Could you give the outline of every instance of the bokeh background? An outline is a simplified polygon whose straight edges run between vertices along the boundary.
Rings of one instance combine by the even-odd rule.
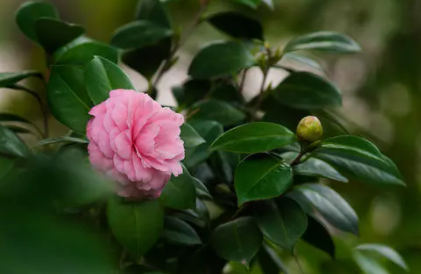
[[[328,77],[340,87],[344,95],[343,108],[337,110],[343,123],[351,133],[362,136],[376,143],[384,153],[396,162],[407,183],[407,188],[378,188],[355,182],[347,184],[336,183],[331,186],[345,196],[360,217],[360,238],[339,234],[335,236],[338,244],[351,246],[360,243],[382,243],[392,246],[402,254],[413,273],[421,273],[421,14],[421,0],[274,0],[275,8],[274,12],[263,6],[257,12],[263,23],[267,39],[272,47],[282,46],[292,37],[314,31],[331,30],[343,32],[354,38],[362,47],[362,52],[354,55],[339,56],[326,54],[312,56],[322,63]],[[116,28],[132,20],[137,0],[49,0],[56,5],[63,19],[86,26],[87,35],[102,41],[108,42]],[[23,0],[0,0],[0,72],[28,69],[46,70],[42,49],[23,36],[19,31],[14,20],[14,13]],[[192,35],[189,41],[180,51],[180,61],[160,82],[158,101],[171,106],[175,102],[170,92],[171,87],[186,80],[186,67],[200,46],[210,41],[225,37],[206,24],[202,24]],[[15,113],[37,123],[41,123],[41,114],[35,101],[30,96],[15,90],[0,89],[0,111]],[[328,257],[303,244],[299,248],[300,258],[306,273],[345,273],[335,267]],[[198,9],[198,0],[173,0],[166,3],[175,28],[182,28],[191,20]],[[258,71],[251,71],[246,82],[247,99],[257,92],[262,77]],[[214,0],[209,13],[232,8],[227,0]],[[142,89],[147,82],[135,72],[125,68],[134,81],[137,88]],[[281,71],[272,71],[270,81],[274,84],[279,83],[286,74]],[[66,134],[66,129],[50,118],[53,125],[53,135]],[[44,93],[43,87],[36,81],[28,83]],[[33,137],[25,136],[28,142],[37,142]],[[391,267],[391,273],[401,273],[399,269]]]

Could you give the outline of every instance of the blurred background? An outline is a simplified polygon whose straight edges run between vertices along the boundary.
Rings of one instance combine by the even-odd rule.
[[[337,235],[338,245],[355,245],[359,243],[375,242],[390,245],[402,254],[413,273],[421,273],[421,91],[421,0],[273,0],[275,5],[274,12],[263,6],[257,12],[264,26],[267,39],[272,47],[282,46],[293,37],[310,32],[324,30],[340,31],[353,37],[362,47],[362,53],[347,56],[319,55],[312,56],[321,62],[328,78],[339,86],[344,95],[343,108],[338,110],[342,117],[342,122],[351,133],[362,136],[376,143],[386,155],[393,159],[401,171],[407,183],[407,188],[378,188],[355,182],[347,184],[335,183],[332,187],[340,192],[355,209],[360,218],[360,238],[347,235]],[[115,28],[133,20],[137,0],[49,0],[55,4],[64,20],[84,25],[88,36],[105,42],[109,41]],[[23,0],[0,0],[0,72],[32,69],[46,71],[42,49],[21,34],[14,21],[14,13]],[[188,42],[180,51],[180,61],[160,82],[158,100],[167,105],[174,105],[174,100],[170,91],[172,86],[182,83],[186,78],[186,69],[193,56],[202,45],[225,37],[206,24],[202,24],[193,34]],[[28,95],[14,90],[0,89],[0,110],[20,115],[41,125],[41,114],[35,101]],[[324,255],[302,244],[297,252],[303,252],[302,264],[307,273],[344,273],[336,268],[340,261],[334,264]],[[198,0],[173,0],[166,3],[175,28],[182,28],[191,20],[199,8]],[[262,77],[257,70],[250,73],[246,82],[246,97],[251,98],[257,91]],[[135,72],[125,67],[138,89],[146,88],[146,81]],[[215,0],[208,13],[233,8],[224,0]],[[273,84],[279,83],[286,74],[282,71],[271,71],[270,80]],[[51,118],[53,135],[63,135],[67,130]],[[44,93],[42,85],[35,80],[29,84]],[[28,136],[26,141],[34,143],[38,140]],[[391,267],[391,273],[401,273],[399,269]]]

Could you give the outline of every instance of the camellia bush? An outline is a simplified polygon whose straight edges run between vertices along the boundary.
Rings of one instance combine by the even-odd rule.
[[[189,274],[254,273],[288,273],[289,259],[297,259],[294,268],[303,273],[310,270],[300,264],[296,244],[302,240],[336,259],[333,235],[340,237],[344,233],[359,234],[357,215],[348,202],[328,186],[355,180],[379,186],[403,186],[404,182],[395,164],[370,141],[347,133],[334,111],[342,102],[341,92],[325,75],[319,64],[307,56],[305,52],[347,54],[360,51],[359,45],[348,36],[334,32],[322,31],[294,38],[283,47],[272,47],[266,42],[262,26],[253,14],[260,5],[273,9],[271,0],[231,0],[242,9],[210,14],[207,9],[214,1],[201,0],[197,15],[181,33],[169,19],[163,3],[158,0],[140,0],[133,21],[117,29],[109,43],[96,41],[84,35],[85,28],[62,21],[57,11],[49,2],[26,2],[16,12],[16,23],[23,34],[44,49],[47,72],[26,71],[0,74],[0,87],[29,93],[40,106],[44,119],[42,130],[22,117],[9,113],[1,113],[0,140],[0,219],[0,273],[176,273]],[[188,77],[183,84],[171,89],[178,105],[174,108],[162,106],[154,100],[159,92],[157,85],[178,60],[178,51],[199,24],[209,24],[226,35],[226,40],[206,43],[194,57],[188,68]],[[349,258],[336,273],[387,273],[384,262],[389,260],[407,271],[407,265],[396,251],[382,244],[366,243],[351,247]],[[252,67],[259,68],[263,76],[258,95],[249,101],[244,98],[245,79]],[[149,83],[147,90],[136,90],[118,64],[124,64],[141,74]],[[48,114],[69,128],[68,135],[57,138],[49,137]],[[31,76],[46,84],[46,100],[42,94],[19,82]],[[284,70],[289,75],[276,86],[267,82],[269,70]],[[20,138],[30,133],[39,138],[38,144],[29,148]],[[284,60],[293,60],[319,74],[299,70],[285,64]]]

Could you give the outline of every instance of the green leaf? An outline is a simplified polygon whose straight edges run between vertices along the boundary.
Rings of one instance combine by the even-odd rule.
[[[165,187],[160,197],[161,200],[165,206],[176,209],[184,209],[195,208],[196,202],[196,190],[193,178],[185,167],[183,165],[183,173],[176,177],[174,175]]]
[[[192,118],[197,119],[208,120],[212,120],[216,121],[220,123],[224,126],[229,126],[237,124],[244,120],[246,117],[244,113],[226,102],[210,99],[211,100],[202,101],[197,103],[193,105],[190,112],[193,113]]]
[[[285,265],[282,261],[280,257],[273,248],[268,245],[265,243],[263,243],[263,248],[259,251],[258,256],[259,264],[264,274],[279,274],[280,271],[282,271],[281,273],[287,274],[289,273]]]
[[[208,80],[204,80],[190,79],[184,83],[180,86],[173,87],[172,90],[173,94],[176,99],[179,106],[182,107],[188,107],[192,105],[192,104],[205,98],[205,95],[208,94],[212,87],[212,82]]]
[[[138,259],[150,249],[158,240],[163,229],[164,221],[164,211],[160,203],[156,200],[137,202],[124,202],[120,199],[116,198],[109,200],[107,212],[109,225],[114,235],[117,239],[124,247],[128,251],[137,259]]]
[[[2,180],[13,168],[15,163],[13,160],[6,158],[0,157],[0,180]]]
[[[85,70],[84,77],[84,82],[88,93],[94,104],[98,104],[104,101],[109,98],[109,91],[117,89],[129,89],[133,90],[134,88],[128,76],[114,63],[104,58],[97,56],[95,56],[93,60],[88,64]]]
[[[271,198],[277,197],[284,193],[292,184],[292,168],[281,159],[275,156],[266,154],[257,154],[246,158],[238,165],[235,171],[234,180],[239,205],[249,201],[270,199]]]
[[[263,29],[260,22],[255,19],[237,12],[222,12],[224,13],[219,13],[208,18],[208,22],[221,31],[235,38],[250,40],[256,39],[263,40]]]
[[[0,121],[3,122],[17,122],[24,123],[32,125],[32,123],[28,120],[18,115],[9,113],[0,113]]]
[[[217,254],[221,257],[227,260],[239,262],[245,264],[249,264],[260,248],[262,244],[262,235],[252,217],[242,217],[218,226],[214,231],[212,237],[212,245]]]
[[[254,9],[257,9],[262,0],[231,0],[231,1],[239,3],[247,6]]]
[[[152,22],[158,25],[159,25],[170,28],[171,26],[167,13],[165,10],[163,5],[160,0],[141,0],[138,5],[137,7],[136,14],[136,18],[139,20],[144,20]]]
[[[8,87],[20,81],[29,77],[40,77],[43,75],[39,72],[33,71],[22,71],[20,72],[6,72],[0,73],[0,87]]]
[[[282,147],[296,141],[295,134],[286,128],[278,124],[263,122],[256,122],[254,123],[245,124],[234,128],[226,132],[213,142],[211,146],[211,150],[220,150],[238,153],[254,153],[267,151]]]
[[[14,157],[23,157],[23,158],[29,155],[29,151],[27,147],[22,141],[13,131],[2,125],[0,125],[0,153],[6,155]]]
[[[47,96],[49,107],[52,113],[57,120],[79,133],[85,133],[87,123],[91,117],[88,113],[92,106],[92,104],[83,83],[83,70],[80,68],[68,66],[52,66],[51,71],[51,75],[48,83],[47,92]]]
[[[308,225],[307,229],[301,238],[315,247],[327,253],[333,258],[335,258],[335,246],[331,236],[325,226],[314,218],[308,215]]]
[[[367,183],[393,185],[406,185],[403,181],[402,177],[394,163],[380,152],[376,146],[370,142],[360,137],[347,135],[343,135],[324,140],[319,147],[315,151],[311,153],[311,156],[322,160],[330,164],[342,174],[348,177],[356,179]]]
[[[71,143],[84,144],[88,144],[89,142],[89,141],[85,139],[76,138],[74,137],[65,136],[61,137],[44,139],[37,143],[35,147],[37,147],[54,144],[61,143]]]
[[[222,183],[230,184],[231,185],[233,181],[233,177],[234,171],[240,160],[240,158],[238,154],[222,151],[217,151],[211,155],[208,163],[211,167],[214,173],[218,179],[220,179]]]
[[[194,58],[189,68],[188,74],[194,78],[199,79],[206,79],[235,74],[242,69],[250,67],[256,64],[256,62],[254,58],[248,50],[246,46],[236,41],[223,41],[221,42],[215,42],[201,49],[197,55]]]
[[[34,41],[39,41],[36,33],[35,25],[38,20],[42,18],[49,18],[58,19],[59,16],[54,6],[50,3],[42,1],[29,1],[21,5],[18,10],[15,17],[17,25],[20,29],[26,36]]]
[[[197,146],[206,142],[196,131],[192,126],[187,123],[185,123],[181,126],[181,130],[180,137],[183,140],[185,149],[186,148],[191,147],[197,147]]]
[[[348,179],[345,177],[332,166],[326,162],[316,158],[309,158],[304,162],[297,165],[293,167],[294,174],[301,175],[314,176],[318,176],[338,181],[343,182],[348,182]]]
[[[64,64],[69,65],[81,65],[83,66],[90,62],[95,56],[100,56],[113,62],[117,64],[118,58],[118,53],[116,49],[106,44],[99,42],[93,41],[84,37],[81,37],[68,44],[64,47],[60,49],[55,53],[53,57],[55,65],[60,65]]]
[[[372,273],[381,274],[389,274],[389,273],[380,263],[373,259],[363,255],[363,254],[356,252],[355,252],[353,257],[357,264],[365,274],[374,274]]]
[[[212,199],[212,197],[209,191],[205,185],[198,179],[193,177],[193,182],[195,186],[196,190],[196,193],[198,197],[209,198],[207,199]]]
[[[378,244],[361,244],[354,249],[356,250],[365,253],[370,253],[375,254],[391,261],[402,268],[403,269],[409,272],[409,269],[407,265],[403,259],[400,254],[393,249],[387,246]]]
[[[163,238],[173,243],[183,245],[198,245],[202,244],[202,242],[196,231],[187,223],[177,218],[169,216],[166,216],[164,220],[164,225]]]
[[[291,61],[298,63],[307,67],[310,68],[318,70],[324,72],[324,70],[320,63],[306,56],[300,55],[293,53],[286,53],[283,57],[281,61],[285,61],[284,60],[292,62]]]
[[[116,47],[126,50],[131,49],[141,48],[145,46],[153,45],[165,38],[171,37],[173,33],[171,29],[157,25],[148,21],[134,21],[117,29],[112,37],[111,44]]]
[[[341,105],[342,97],[340,90],[331,83],[319,76],[308,72],[296,72],[291,74],[278,85],[273,92],[273,96],[281,103],[290,107],[301,109],[320,109],[331,106]]]
[[[288,195],[299,203],[308,214],[313,215],[315,214],[311,211],[311,207],[315,208],[325,220],[338,229],[358,235],[358,216],[352,208],[338,193],[326,186],[319,184],[304,184],[299,186],[298,186],[291,192]]]
[[[340,53],[351,53],[360,52],[361,50],[360,46],[351,38],[343,34],[337,32],[325,31],[308,34],[294,39],[289,42],[285,47],[284,52],[289,52],[299,50],[313,50],[329,52]]]
[[[291,199],[287,198],[281,198],[281,199],[265,201],[255,204],[255,211],[254,215],[260,229],[265,236],[271,241],[282,248],[292,251],[296,243],[305,232],[307,228],[307,217],[306,215],[298,203]]]
[[[35,30],[38,42],[44,48],[47,53],[52,54],[62,47],[84,34],[85,30],[82,26],[79,25],[66,23],[52,18],[42,18],[35,22]]]

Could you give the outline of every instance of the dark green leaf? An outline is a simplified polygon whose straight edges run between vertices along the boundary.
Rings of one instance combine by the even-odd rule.
[[[237,12],[226,12],[222,13],[219,13],[208,18],[208,22],[221,31],[227,34],[236,38],[243,39],[254,39],[263,40],[263,29],[260,22],[257,20]]]
[[[48,84],[47,96],[48,102],[51,112],[57,120],[69,127],[75,131],[81,133],[85,132],[87,123],[91,117],[88,113],[92,106],[92,104],[83,83],[83,70],[77,67],[63,66],[53,66],[51,69],[51,75]]]
[[[165,206],[176,209],[182,209],[195,208],[196,200],[196,190],[193,178],[185,167],[183,165],[183,173],[176,177],[174,175],[165,187],[160,197],[161,200]]]
[[[403,269],[407,271],[409,271],[409,269],[407,265],[403,259],[400,254],[393,249],[387,246],[378,244],[361,244],[354,249],[361,252],[369,254],[370,253],[378,255],[391,261],[402,268]]]
[[[303,236],[302,237],[305,241],[317,248],[327,253],[333,258],[335,257],[335,246],[331,236],[325,226],[314,218],[308,215],[308,227]]]
[[[13,169],[14,165],[14,161],[10,159],[6,158],[0,157],[0,180],[1,180]]]
[[[220,150],[238,153],[254,153],[267,151],[282,147],[296,141],[295,134],[283,126],[274,123],[260,122],[253,123],[242,125],[234,128],[226,132],[213,142],[211,146],[211,150]]]
[[[30,153],[27,147],[23,142],[13,131],[2,125],[0,125],[0,153],[10,156],[15,157],[26,157]]]
[[[164,225],[163,238],[171,242],[176,244],[187,245],[198,245],[202,244],[202,242],[196,231],[187,223],[177,218],[169,216],[166,216],[164,220]]]
[[[315,176],[319,176],[330,179],[342,182],[348,182],[348,179],[342,175],[336,169],[326,162],[316,158],[310,158],[302,163],[298,165],[294,166],[294,174],[302,175]]]
[[[216,121],[220,123],[224,126],[229,126],[237,124],[244,120],[246,117],[244,113],[231,105],[225,102],[211,99],[212,100],[203,101],[199,102],[192,107],[191,111],[193,119],[212,120]]]
[[[208,94],[211,89],[212,85],[211,81],[207,80],[202,80],[190,79],[184,83],[180,86],[177,86],[172,89],[173,94],[176,99],[179,106],[184,107],[184,106],[188,107],[194,103],[203,99],[207,93]]]
[[[223,183],[232,184],[234,171],[239,162],[240,158],[238,154],[222,151],[217,151],[212,154],[209,160],[209,164],[217,177],[222,180]]]
[[[207,199],[212,199],[212,197],[207,188],[201,181],[196,178],[193,177],[193,182],[195,186],[197,195],[198,197],[209,198]]]
[[[23,71],[21,72],[6,72],[0,73],[0,87],[8,87],[20,81],[29,77],[39,77],[43,75],[39,72],[33,71]]]
[[[247,6],[254,9],[257,9],[259,5],[262,1],[263,0],[231,0],[231,1],[239,3]]]
[[[298,203],[291,199],[287,198],[280,198],[282,199],[260,202],[255,205],[255,213],[254,215],[260,229],[265,236],[271,241],[282,248],[292,251],[297,242],[307,229],[307,217],[306,215]]]
[[[183,140],[185,148],[190,147],[197,147],[197,146],[206,142],[196,131],[192,126],[187,123],[185,123],[181,126],[181,130],[180,137]]]
[[[100,56],[113,62],[117,64],[118,58],[118,53],[116,49],[106,44],[99,42],[93,41],[84,37],[80,37],[57,51],[54,55],[54,64],[59,65],[63,64],[70,65],[81,65],[83,66],[90,62],[95,56]]]
[[[35,41],[39,41],[36,32],[35,26],[37,21],[42,18],[49,18],[58,19],[59,16],[55,8],[51,3],[40,1],[30,1],[26,2],[20,6],[16,14],[16,22],[21,31],[29,38]]]
[[[41,18],[36,22],[35,26],[35,30],[38,42],[44,48],[47,53],[52,54],[60,48],[64,46],[75,39],[84,34],[85,30],[82,26],[73,24],[66,23],[52,18]]]
[[[142,48],[143,47],[153,45],[162,40],[169,37],[173,34],[172,30],[155,24],[148,21],[134,21],[117,29],[112,38],[111,43],[114,46],[125,50],[130,49]]]
[[[280,102],[288,106],[300,109],[321,109],[330,106],[341,105],[342,97],[340,90],[331,83],[319,76],[308,72],[296,72],[291,74],[276,87],[273,93],[274,97]]]
[[[84,77],[84,83],[87,89],[87,91],[94,104],[98,104],[104,101],[109,98],[109,91],[117,89],[129,89],[133,90],[134,88],[130,80],[126,74],[114,63],[108,60],[98,56],[95,56],[93,60],[88,64],[85,70]]]
[[[189,75],[198,79],[207,79],[227,75],[231,75],[236,73],[240,70],[255,65],[256,63],[255,59],[244,45],[235,41],[225,41],[221,42],[215,42],[201,49],[197,55],[194,58],[189,68]]]
[[[136,14],[136,18],[139,20],[144,20],[152,22],[158,25],[159,25],[170,28],[171,27],[169,19],[163,5],[160,0],[141,0],[138,5],[137,7]]]
[[[285,265],[282,261],[279,255],[273,249],[273,248],[264,243],[262,248],[259,252],[258,254],[259,264],[264,274],[279,274],[280,271],[283,271],[280,273],[288,274],[288,271]]]
[[[227,260],[239,262],[245,264],[249,264],[260,248],[262,244],[262,235],[252,217],[242,217],[221,225],[214,230],[212,237],[212,245],[218,255]]]
[[[246,202],[256,200],[263,200],[277,197],[284,193],[292,184],[292,168],[281,159],[271,155],[265,154],[259,154],[257,155],[253,155],[240,162],[235,171],[234,179],[235,187],[238,198],[238,204],[240,205]]]
[[[322,217],[332,225],[339,229],[358,235],[358,217],[352,208],[338,193],[326,186],[319,184],[304,184],[299,186],[298,186],[290,193],[288,195],[298,202],[307,213],[311,215],[315,214],[311,211],[310,207],[314,207],[321,215]]]
[[[32,123],[28,120],[18,115],[9,113],[0,113],[0,121],[9,122],[18,122],[30,124]]]
[[[222,84],[218,84],[211,90],[210,97],[214,99],[227,102],[235,106],[236,106],[240,105],[244,103],[244,98],[243,100],[242,96],[239,91],[239,87],[235,84],[231,83],[220,83]]]
[[[314,157],[322,160],[330,164],[342,174],[349,177],[369,183],[377,184],[400,185],[404,185],[403,179],[394,163],[380,152],[376,146],[370,142],[357,136],[344,135],[326,139],[311,155]]]
[[[351,38],[343,34],[337,32],[323,31],[308,34],[294,39],[289,42],[285,47],[284,52],[289,52],[299,50],[313,50],[329,52],[342,53],[352,53],[361,51],[360,46]]]

